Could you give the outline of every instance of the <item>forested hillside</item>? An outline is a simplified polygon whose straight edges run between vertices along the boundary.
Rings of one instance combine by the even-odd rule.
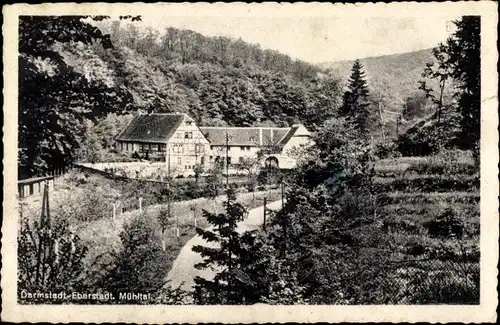
[[[320,66],[292,59],[287,55],[239,40],[222,37],[207,37],[193,31],[168,28],[163,31],[136,27],[139,17],[111,21],[105,17],[24,17],[20,24],[20,68],[19,105],[20,127],[19,145],[20,177],[27,177],[42,174],[56,165],[73,161],[78,157],[88,160],[93,150],[87,145],[107,149],[118,128],[108,128],[106,116],[113,113],[111,120],[117,119],[122,126],[136,112],[186,112],[201,125],[211,126],[232,125],[242,126],[261,125],[287,126],[300,121],[313,132],[330,118],[338,116],[339,109],[343,104],[344,88],[352,62],[346,61]],[[425,63],[432,61],[432,54],[427,50],[416,52],[361,60],[366,74],[369,93],[370,130],[377,139],[380,128],[379,109],[403,112],[407,121],[424,116],[434,109],[422,90],[418,89]],[[389,121],[391,130],[391,134],[397,134],[395,121]],[[112,133],[102,135],[102,129]],[[41,85],[34,90],[32,84]]]
[[[162,33],[152,29],[138,29],[130,18],[112,22],[104,17],[91,17],[43,18],[24,17],[20,26],[20,174],[24,177],[40,174],[54,166],[57,162],[72,161],[81,143],[87,143],[85,137],[91,125],[95,125],[109,113],[166,112],[186,112],[200,124],[209,126],[224,125],[267,125],[286,126],[300,121],[313,130],[335,114],[341,103],[341,90],[336,79],[320,74],[320,69],[308,63],[292,60],[289,56],[238,40],[221,37],[206,37],[192,31],[169,28]],[[43,82],[43,86],[35,92],[30,85]],[[40,129],[40,125],[52,126]]]
[[[432,49],[427,49],[406,53],[364,58],[359,60],[362,64],[366,74],[366,78],[373,96],[378,97],[383,97],[388,109],[400,111],[404,109],[404,103],[405,99],[411,102],[421,100],[426,97],[424,92],[418,89],[420,80],[422,80],[422,72],[427,63],[436,61],[432,53]],[[337,78],[345,85],[351,68],[353,66],[354,60],[341,61],[324,63],[317,65],[321,68],[324,69]]]
[[[288,56],[275,51],[261,49],[258,45],[253,45],[223,37],[207,37],[189,30],[167,29],[163,34],[153,29],[138,29],[133,23],[105,22],[98,23],[99,28],[109,35],[114,48],[106,51],[94,46],[88,50],[101,62],[92,66],[89,73],[125,88],[133,97],[130,110],[165,112],[187,112],[203,125],[251,125],[270,124],[283,126],[300,121],[314,127],[336,112],[338,94],[337,81],[324,77],[318,77],[319,68],[307,63],[293,60]],[[70,43],[62,50],[68,61],[75,66],[88,64],[88,56],[81,55],[82,51]]]

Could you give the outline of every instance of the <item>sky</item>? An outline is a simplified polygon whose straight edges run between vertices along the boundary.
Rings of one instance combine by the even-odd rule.
[[[188,17],[174,16],[142,15],[142,22],[134,23],[139,26],[151,26],[162,32],[168,27],[173,27],[192,30],[207,36],[226,36],[236,39],[240,38],[249,43],[260,44],[262,48],[276,50],[297,59],[312,63],[319,63],[368,57],[407,52],[435,47],[440,42],[444,42],[453,30],[454,25],[450,22],[459,17],[427,17],[423,18],[407,17],[371,17],[367,18],[345,17],[252,17],[211,16],[206,17],[194,16]]]

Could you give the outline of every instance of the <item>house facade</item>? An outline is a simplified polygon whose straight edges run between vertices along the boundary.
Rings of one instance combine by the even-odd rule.
[[[136,152],[144,157],[167,159],[172,173],[185,173],[194,170],[195,166],[199,165],[203,167],[208,167],[208,161],[210,144],[192,118],[185,114],[139,114],[129,123],[115,139],[118,150],[124,151],[132,154]]]
[[[237,169],[261,162],[265,162],[280,168],[293,168],[296,163],[297,149],[306,146],[310,143],[310,132],[300,123],[287,128],[271,127],[198,127],[192,118],[185,114],[153,114],[139,114],[129,123],[115,139],[118,149],[132,154],[136,152],[142,156],[162,158],[169,161],[171,172],[186,173],[194,172],[195,166],[199,165],[205,169],[213,166],[218,163],[225,165],[227,160],[229,167]],[[260,153],[262,159],[257,159]]]

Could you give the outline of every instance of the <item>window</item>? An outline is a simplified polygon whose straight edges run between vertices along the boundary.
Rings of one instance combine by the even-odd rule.
[[[209,156],[209,157],[210,162],[213,158],[213,156]]]
[[[239,157],[239,163],[242,164],[243,162],[243,157]]]
[[[192,121],[186,121],[186,125],[190,126],[191,124],[192,126]]]
[[[183,153],[184,151],[184,149],[183,144],[174,144],[173,147],[173,152],[176,153]]]
[[[249,139],[250,142],[254,142],[255,141],[255,137],[253,136],[252,135]]]
[[[203,165],[205,164],[205,158],[203,155],[201,158],[200,164]]]
[[[192,132],[185,132],[184,138],[187,139],[192,139],[193,135]]]
[[[161,152],[165,152],[166,150],[166,144],[158,144],[158,151]]]
[[[206,150],[203,149],[205,149],[204,145],[200,144],[196,144],[195,151],[197,153],[202,153]]]
[[[210,146],[210,150],[214,150],[214,146]]]
[[[126,143],[126,150],[129,151],[129,143]]]
[[[182,159],[183,158],[179,157],[177,159],[177,164],[180,165],[182,164]]]
[[[231,157],[227,157],[227,163],[228,165],[231,164]]]
[[[246,147],[244,146],[240,146],[240,150],[242,151],[246,150]]]

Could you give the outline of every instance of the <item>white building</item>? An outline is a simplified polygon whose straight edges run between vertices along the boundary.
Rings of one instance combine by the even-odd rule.
[[[295,167],[298,150],[310,143],[310,132],[300,123],[287,128],[269,127],[198,127],[192,118],[185,114],[153,114],[139,114],[128,124],[116,138],[117,149],[131,153],[136,152],[141,155],[150,158],[169,157],[171,168],[178,172],[183,173],[191,171],[198,165],[205,168],[210,167],[217,163],[225,164],[224,160],[227,154],[229,167],[234,168],[264,161],[277,167],[286,169]]]

